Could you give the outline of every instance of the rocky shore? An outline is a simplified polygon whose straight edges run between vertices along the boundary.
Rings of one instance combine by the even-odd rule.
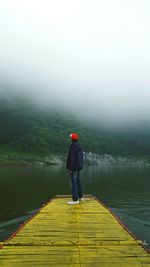
[[[28,155],[15,154],[11,155],[0,155],[0,165],[51,165],[57,165],[64,164],[66,161],[66,155],[49,155],[45,156],[37,155]],[[150,160],[146,159],[142,159],[130,157],[130,158],[119,156],[114,157],[114,156],[106,154],[100,155],[90,152],[89,153],[85,152],[84,153],[84,161],[85,165],[97,165],[103,167],[109,167],[117,165],[121,165],[122,166],[127,165],[148,166],[150,165]]]
[[[146,166],[150,165],[150,161],[146,159],[130,158],[120,156],[114,157],[111,155],[106,154],[100,155],[90,152],[84,154],[85,162],[86,164],[91,165],[98,165],[104,167],[118,165],[133,165],[142,166]]]

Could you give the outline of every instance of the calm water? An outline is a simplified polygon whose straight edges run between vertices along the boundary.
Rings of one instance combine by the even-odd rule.
[[[147,242],[150,248],[150,167],[116,167],[104,169],[95,166],[93,167],[86,167],[81,173],[81,175],[85,193],[94,195],[115,212],[124,222],[133,233],[140,239]],[[57,194],[70,194],[68,171],[63,166],[43,167],[13,167],[0,167],[0,241],[4,240],[11,233],[25,220],[30,216],[49,199]]]

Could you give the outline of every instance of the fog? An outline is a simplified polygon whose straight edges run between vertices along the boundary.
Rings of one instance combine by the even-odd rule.
[[[150,8],[150,4],[149,0],[128,0],[124,1],[116,0],[78,0],[74,1],[70,0],[28,0],[24,1],[16,0],[5,0],[0,3],[0,92],[1,97],[5,94],[16,93],[30,98],[39,105],[48,105],[63,108],[79,116],[94,120],[113,123],[124,122],[150,121],[150,77],[149,73],[150,67],[150,29],[149,31],[150,19],[149,12]]]

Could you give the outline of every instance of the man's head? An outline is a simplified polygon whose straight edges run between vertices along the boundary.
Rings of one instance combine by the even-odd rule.
[[[71,132],[70,137],[72,141],[77,141],[78,139],[78,134],[76,133],[72,133]]]

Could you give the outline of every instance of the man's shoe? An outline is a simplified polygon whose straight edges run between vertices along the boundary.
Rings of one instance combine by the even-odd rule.
[[[75,201],[71,201],[67,202],[67,204],[72,205],[74,205],[79,204],[79,200]]]
[[[79,198],[79,201],[84,201],[84,200],[83,196],[82,198]]]

